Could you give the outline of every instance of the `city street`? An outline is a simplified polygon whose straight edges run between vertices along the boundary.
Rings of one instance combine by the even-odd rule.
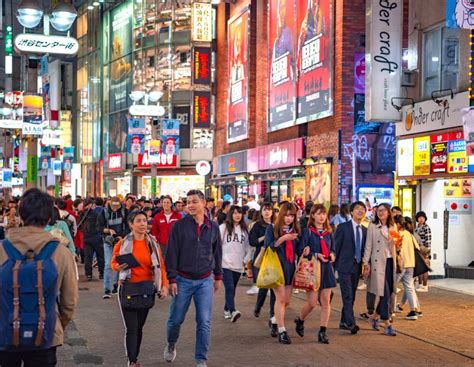
[[[317,308],[305,324],[307,337],[301,339],[295,334],[292,321],[303,304],[304,293],[295,295],[287,315],[287,325],[294,344],[288,346],[278,344],[276,340],[270,337],[267,325],[266,306],[259,319],[255,319],[252,313],[256,297],[244,294],[249,284],[245,278],[241,283],[236,297],[238,309],[242,311],[243,317],[235,324],[225,321],[222,314],[224,289],[220,290],[216,296],[209,366],[393,366],[474,366],[474,297],[431,287],[429,293],[419,293],[424,316],[417,321],[408,321],[401,318],[401,314],[397,314],[394,326],[399,336],[391,338],[371,330],[366,322],[358,320],[362,330],[355,336],[338,329],[340,304],[339,290],[335,289],[332,313],[328,331],[330,345],[322,345],[315,342],[319,313]],[[116,299],[102,300],[102,283],[98,281],[88,282],[81,275],[79,307],[73,324],[68,330],[65,345],[58,351],[58,366],[126,366],[126,361],[123,346],[123,326]],[[166,366],[162,356],[166,341],[165,326],[170,302],[170,298],[158,302],[148,317],[139,359],[143,366]],[[195,325],[193,305],[186,319],[177,348],[178,354],[173,366],[193,366]],[[358,291],[357,314],[364,311],[365,291]]]

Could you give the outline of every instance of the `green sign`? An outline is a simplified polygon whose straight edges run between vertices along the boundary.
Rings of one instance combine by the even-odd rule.
[[[155,198],[156,196],[156,191],[157,181],[156,177],[152,177],[151,180],[151,197]]]
[[[13,44],[12,27],[10,26],[6,26],[5,39],[5,51],[6,55],[12,55],[13,53]]]
[[[38,167],[38,157],[36,156],[29,156],[27,162],[27,182],[30,183],[37,183]]]

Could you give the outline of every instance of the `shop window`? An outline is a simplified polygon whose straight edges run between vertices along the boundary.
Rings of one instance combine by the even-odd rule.
[[[86,35],[87,33],[88,26],[87,17],[87,13],[84,13],[77,18],[76,25],[76,37],[79,38],[80,38]]]
[[[442,89],[451,89],[455,90],[458,88],[459,74],[459,29],[454,29],[441,27],[425,32],[423,36],[423,95],[427,98],[431,97],[431,92]]]

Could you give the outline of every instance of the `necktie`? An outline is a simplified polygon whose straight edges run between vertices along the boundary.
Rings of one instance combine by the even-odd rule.
[[[356,249],[355,258],[357,263],[360,263],[361,261],[361,247],[362,243],[361,232],[360,234],[361,229],[360,225],[357,225],[356,228],[356,244],[355,251]]]

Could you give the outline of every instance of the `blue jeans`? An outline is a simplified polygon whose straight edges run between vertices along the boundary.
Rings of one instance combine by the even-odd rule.
[[[414,280],[413,276],[414,268],[404,268],[400,274],[397,274],[397,283],[402,281],[404,288],[404,293],[402,303],[408,299],[409,306],[411,310],[418,309],[420,308],[417,296],[414,287]],[[395,300],[395,304],[397,303]]]
[[[207,360],[210,341],[212,316],[214,293],[214,276],[210,275],[208,278],[196,280],[189,279],[179,276],[176,279],[178,290],[178,294],[173,299],[170,309],[170,314],[167,323],[167,340],[169,344],[176,344],[179,337],[181,324],[183,323],[192,298],[194,298],[196,313],[197,331],[196,335],[197,337],[195,349],[195,360]]]
[[[241,276],[241,272],[237,272],[227,269],[223,269],[224,277],[223,275],[223,280],[225,291],[225,302],[224,311],[230,311],[231,313],[236,310],[235,305],[235,296],[237,285]]]
[[[118,273],[113,272],[112,268],[111,267],[111,262],[113,254],[114,246],[110,246],[106,243],[104,243],[104,259],[105,263],[104,270],[104,277],[103,282],[104,292],[107,291],[112,291],[112,286],[118,283]],[[112,283],[112,277],[113,279],[113,284],[110,283]]]

